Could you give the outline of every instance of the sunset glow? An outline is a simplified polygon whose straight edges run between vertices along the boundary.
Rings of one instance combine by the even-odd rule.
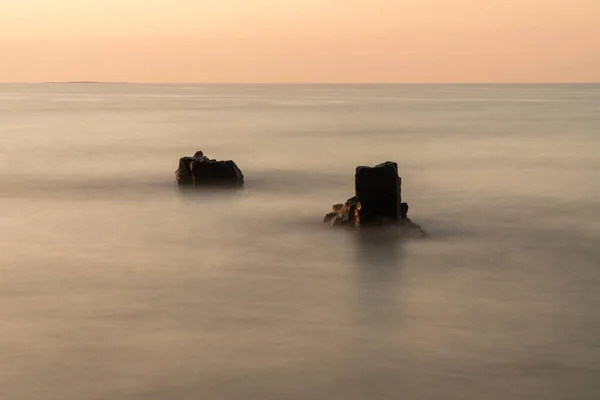
[[[426,0],[414,1],[392,0],[199,0],[4,0],[0,7],[0,82],[74,81],[79,80],[146,82],[512,82],[600,82],[600,0],[549,1],[543,0]]]

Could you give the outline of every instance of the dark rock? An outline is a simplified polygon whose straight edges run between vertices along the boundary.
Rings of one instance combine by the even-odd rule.
[[[408,210],[409,208],[408,203],[401,203],[400,217],[403,219],[407,219],[408,217]]]
[[[193,185],[193,180],[191,172],[191,164],[195,159],[192,157],[182,157],[179,161],[179,166],[176,172],[176,180],[179,185]]]
[[[344,204],[339,203],[332,206],[332,211],[324,216],[323,222],[333,226],[354,226],[356,223],[357,214],[356,213],[357,197],[349,198]]]
[[[334,220],[335,219],[339,217],[339,214],[336,212],[332,212],[327,214],[326,214],[323,220],[323,223],[329,223],[331,224]]]
[[[356,168],[355,177],[355,196],[349,199],[343,204],[336,204],[332,206],[332,211],[326,215],[323,221],[331,226],[340,226],[350,228],[390,227],[395,226],[401,228],[401,232],[420,237],[428,236],[419,225],[413,223],[408,217],[409,203],[403,203],[401,196],[401,185],[402,181],[398,173],[398,167],[396,162],[387,161],[374,167],[360,166]]]
[[[356,195],[361,203],[360,212],[360,221],[362,225],[378,224],[384,221],[394,221],[398,219],[399,213],[399,206],[401,202],[401,179],[398,175],[398,168],[396,163],[387,161],[374,167],[367,167],[363,166],[357,167],[355,175],[355,185]]]
[[[233,160],[221,161],[217,161],[204,156],[203,152],[199,151],[192,157],[182,157],[179,162],[179,167],[176,172],[176,178],[178,185],[183,186],[199,187],[206,186],[218,186],[241,187],[244,183],[244,178],[242,172]]]
[[[342,219],[346,226],[354,227],[360,225],[359,213],[360,211],[360,203],[359,198],[355,196],[347,200],[346,204],[344,205]]]

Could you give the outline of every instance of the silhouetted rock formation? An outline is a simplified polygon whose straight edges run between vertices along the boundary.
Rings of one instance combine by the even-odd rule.
[[[230,160],[224,161],[217,161],[204,156],[203,151],[197,151],[193,157],[182,157],[179,161],[179,167],[175,172],[177,184],[181,187],[197,187],[210,186],[233,187],[242,187],[244,183],[244,178],[242,173],[234,161]]]
[[[399,210],[401,202],[401,179],[398,175],[398,168],[396,163],[387,161],[374,167],[360,166],[356,168],[355,179],[355,190],[356,196],[360,201],[361,206],[359,211],[361,223],[365,225],[376,224],[382,221],[397,221],[399,214]]]
[[[350,227],[348,228],[364,227],[399,226],[408,228],[419,236],[427,236],[420,226],[412,222],[408,217],[408,211],[409,207],[407,203],[402,203],[401,192],[401,179],[398,174],[398,168],[397,163],[388,161],[374,167],[360,166],[356,168],[355,179],[355,196],[349,199],[343,204],[334,205],[331,212],[324,217],[323,222],[333,226]]]

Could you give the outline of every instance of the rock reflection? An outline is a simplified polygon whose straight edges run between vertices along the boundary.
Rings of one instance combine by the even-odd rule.
[[[367,326],[379,325],[385,326],[398,318],[395,303],[398,297],[399,279],[401,273],[403,238],[398,235],[396,229],[361,229],[355,232],[357,281],[358,288],[359,310],[361,317],[367,320]]]

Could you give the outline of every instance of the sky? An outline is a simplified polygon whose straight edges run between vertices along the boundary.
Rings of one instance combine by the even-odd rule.
[[[600,82],[600,0],[0,0],[0,82],[80,81],[238,83],[331,83],[548,82]]]

